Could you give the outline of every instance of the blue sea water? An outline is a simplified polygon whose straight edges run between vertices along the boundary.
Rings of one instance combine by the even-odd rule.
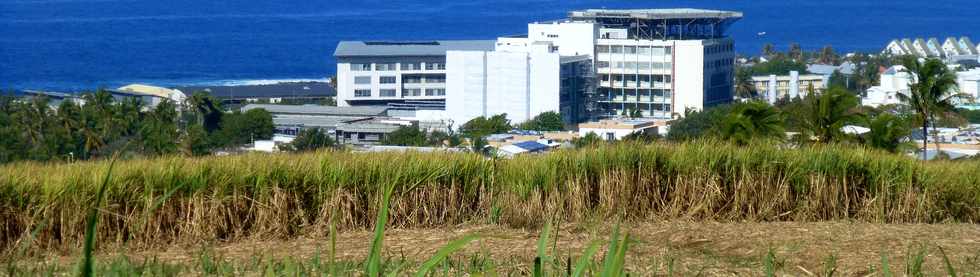
[[[322,79],[333,74],[335,70],[331,55],[338,40],[494,39],[498,36],[526,33],[526,23],[563,18],[569,10],[589,8],[663,8],[686,7],[744,11],[746,17],[732,27],[731,32],[740,53],[757,53],[764,43],[770,42],[783,49],[794,41],[811,50],[830,44],[840,51],[880,51],[889,40],[900,37],[923,37],[970,36],[980,42],[980,4],[975,0],[900,0],[878,1],[835,0],[813,1],[764,0],[689,1],[669,0],[647,1],[544,0],[467,0],[445,1],[419,0],[378,0],[356,1],[316,0],[0,0],[0,89],[44,89],[68,91],[141,82],[162,85],[235,82],[246,83],[250,80]]]

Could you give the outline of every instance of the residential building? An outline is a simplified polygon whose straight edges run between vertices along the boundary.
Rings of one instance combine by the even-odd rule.
[[[924,38],[908,39],[897,39],[890,42],[881,53],[899,56],[904,55],[910,55],[922,58],[932,57],[955,60],[965,57],[973,57],[974,60],[980,53],[980,47],[976,46],[968,37],[962,37],[958,39],[949,36],[942,44],[936,38],[922,39]]]
[[[771,103],[775,103],[778,99],[787,98],[805,97],[812,86],[814,92],[819,93],[823,92],[826,88],[829,76],[812,74],[805,75],[801,75],[796,71],[791,71],[789,75],[785,75],[779,76],[775,75],[765,76],[756,76],[751,79],[759,95],[764,97]]]
[[[876,107],[886,105],[901,104],[898,94],[907,94],[909,91],[909,84],[911,80],[910,75],[906,70],[904,66],[896,65],[889,68],[880,74],[880,85],[869,88],[862,99],[862,105]]]
[[[579,136],[582,137],[586,136],[590,133],[594,133],[604,140],[611,141],[620,140],[632,134],[643,133],[656,134],[665,133],[658,129],[665,127],[667,122],[663,120],[641,119],[608,119],[595,122],[591,122],[579,124]]]
[[[961,93],[964,93],[971,96],[976,100],[980,100],[980,69],[974,69],[967,71],[961,72],[957,72],[957,77],[958,87]]]

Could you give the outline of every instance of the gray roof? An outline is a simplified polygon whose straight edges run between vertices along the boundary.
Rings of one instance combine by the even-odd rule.
[[[495,48],[496,40],[443,40],[441,41],[423,41],[415,42],[407,41],[403,42],[391,41],[384,41],[376,42],[366,41],[340,41],[333,56],[340,57],[379,56],[445,56],[447,51],[493,51]]]
[[[391,133],[403,126],[400,125],[368,121],[366,122],[357,122],[349,123],[338,125],[336,129],[340,131],[346,132],[367,133]]]
[[[275,126],[291,126],[314,127],[332,129],[347,122],[369,119],[370,117],[337,116],[304,115],[277,115],[272,118]]]
[[[744,15],[740,12],[682,8],[684,9],[625,9],[621,10],[603,9],[590,9],[579,11],[573,11],[569,13],[569,16],[574,19],[605,18],[625,18],[648,19],[679,19],[712,18],[724,19],[733,18],[740,18]]]
[[[365,106],[343,107],[324,106],[312,105],[283,105],[261,104],[249,104],[242,108],[243,112],[253,109],[264,109],[274,114],[319,115],[346,116],[382,116],[386,113],[387,107],[383,106]]]

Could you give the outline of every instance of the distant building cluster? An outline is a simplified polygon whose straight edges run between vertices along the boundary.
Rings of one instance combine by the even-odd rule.
[[[963,37],[958,39],[950,37],[941,43],[935,38],[931,38],[925,39],[921,38],[909,39],[909,38],[893,40],[888,44],[882,54],[899,55],[910,55],[925,58],[960,59],[971,59],[976,60],[978,55],[980,55],[980,48],[976,45],[967,37]]]

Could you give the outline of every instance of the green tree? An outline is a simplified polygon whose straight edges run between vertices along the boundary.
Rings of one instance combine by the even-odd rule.
[[[252,109],[243,113],[237,111],[221,116],[220,131],[211,142],[217,146],[231,146],[251,143],[255,140],[267,140],[272,138],[274,134],[275,128],[271,114],[267,111],[263,109]]]
[[[842,130],[845,125],[859,121],[861,116],[857,109],[859,106],[859,99],[852,93],[840,87],[834,87],[819,95],[816,95],[812,92],[807,95],[803,102],[805,103],[803,113],[794,115],[800,117],[799,121],[802,125],[801,133],[806,136],[813,135],[818,143],[828,143],[840,140],[844,135]]]
[[[300,152],[311,151],[335,146],[335,142],[331,136],[328,133],[324,132],[319,128],[309,128],[311,129],[306,129],[300,132],[294,141],[290,144],[288,149],[295,152]]]
[[[870,131],[866,136],[865,142],[872,148],[880,149],[894,153],[902,152],[909,144],[904,142],[911,132],[908,122],[902,118],[889,113],[882,113],[872,119],[869,123]]]
[[[422,131],[416,126],[402,126],[393,132],[385,136],[382,141],[382,144],[386,145],[405,146],[413,146],[418,147],[427,145],[427,140],[426,133]]]
[[[766,62],[759,63],[751,67],[750,70],[754,76],[781,75],[787,75],[791,71],[797,71],[802,74],[807,72],[807,65],[803,62],[778,56],[773,56]]]
[[[847,77],[838,70],[834,70],[834,71],[829,78],[828,82],[827,87],[839,87],[851,89],[849,82],[847,79]]]
[[[520,124],[519,128],[525,130],[548,131],[559,131],[563,130],[564,126],[562,118],[560,114],[556,112],[550,111],[538,115],[526,122]]]
[[[0,95],[0,163],[6,163],[21,160],[25,158],[24,148],[26,148],[21,131],[22,128],[16,119],[16,115],[19,111],[18,107],[13,96]]]
[[[752,79],[752,73],[750,69],[740,67],[735,69],[735,93],[738,98],[745,99],[755,98],[758,93],[755,85]]]
[[[209,148],[208,135],[204,127],[199,124],[190,124],[181,135],[179,148],[181,153],[186,156],[201,156],[209,153]]]
[[[572,142],[577,148],[590,147],[599,145],[604,143],[603,139],[599,137],[600,136],[593,132],[589,132],[588,134],[579,138],[574,139]]]
[[[723,121],[718,132],[721,137],[734,143],[741,145],[745,145],[755,139],[774,139],[781,140],[786,136],[782,124],[783,119],[779,112],[774,108],[766,103],[761,101],[752,101],[749,102],[737,104]]]
[[[685,141],[703,138],[713,135],[713,132],[721,128],[718,126],[731,111],[732,105],[719,105],[707,109],[703,111],[694,111],[690,110],[685,112],[685,116],[671,122],[669,131],[666,138],[671,141]]]
[[[460,127],[460,132],[470,138],[481,138],[491,134],[504,133],[510,131],[511,129],[510,121],[506,118],[506,114],[498,114],[500,115],[495,115],[489,118],[483,117],[478,117],[467,122]]]
[[[956,102],[968,100],[970,96],[958,92],[957,77],[955,73],[949,70],[943,62],[937,59],[929,59],[923,62],[913,57],[906,57],[903,63],[908,73],[912,76],[908,94],[899,93],[897,95],[901,101],[909,105],[919,116],[922,123],[923,141],[922,152],[924,156],[928,146],[928,128],[930,124],[936,122],[936,118],[946,112],[953,110]]]
[[[175,104],[169,100],[165,100],[158,104],[146,117],[145,121],[141,125],[139,131],[139,140],[144,152],[159,155],[171,154],[177,152],[177,142],[179,138],[178,121],[178,115]]]

